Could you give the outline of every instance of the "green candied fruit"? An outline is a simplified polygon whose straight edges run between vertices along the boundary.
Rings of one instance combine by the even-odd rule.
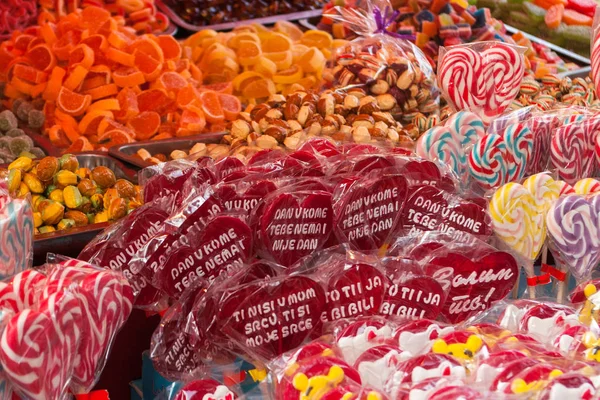
[[[0,113],[0,131],[8,131],[10,130],[18,127],[18,121],[15,115],[9,110],[5,110],[1,112]]]
[[[17,110],[16,116],[21,120],[23,121],[27,121],[29,112],[34,109],[33,105],[29,102],[27,101],[23,101]]]
[[[9,137],[17,137],[24,136],[25,134],[25,133],[22,129],[16,128],[15,128],[6,132],[6,136]]]
[[[33,143],[31,139],[27,136],[21,136],[19,137],[15,137],[11,138],[9,145],[10,151],[15,157],[23,152],[27,152],[33,147]]]
[[[523,9],[528,16],[530,17],[531,21],[535,24],[540,24],[544,22],[546,11],[545,9],[534,4],[529,2],[523,3]]]
[[[45,122],[45,116],[43,112],[39,110],[35,109],[34,109],[29,112],[28,117],[28,124],[30,128],[35,129],[41,129],[43,126]]]
[[[573,41],[586,44],[589,46],[591,35],[591,27],[585,26],[576,26],[566,26],[562,32],[564,37],[568,41]]]
[[[529,16],[526,14],[522,12],[518,11],[511,11],[509,15],[511,22],[516,22],[524,24],[529,24],[530,20]]]

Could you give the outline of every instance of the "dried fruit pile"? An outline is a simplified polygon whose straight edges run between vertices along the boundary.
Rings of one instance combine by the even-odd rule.
[[[232,82],[234,94],[249,102],[265,100],[271,95],[277,93],[288,94],[294,91],[316,89],[320,85],[322,73],[334,47],[347,43],[343,40],[334,41],[330,34],[321,31],[311,30],[303,33],[295,24],[280,20],[271,31],[260,25],[246,25],[227,33],[204,30],[193,35],[184,42],[184,46],[190,46],[192,53],[192,60],[203,73],[204,84],[214,84]]]
[[[164,32],[169,26],[169,20],[163,13],[158,11],[153,0],[119,0],[115,1],[93,0],[85,0],[80,3],[79,0],[68,0],[64,1],[48,0],[39,0],[39,4],[41,9],[40,16],[40,20],[56,22],[57,19],[77,10],[79,8],[84,8],[90,6],[97,6],[110,11],[112,15],[121,20],[128,26],[132,27],[137,33],[155,33]]]
[[[80,168],[77,157],[65,153],[61,158],[45,157],[38,161],[28,157],[20,157],[9,165],[7,180],[10,193],[16,197],[22,197],[31,193],[34,215],[34,223],[37,233],[45,233],[119,219],[141,205],[141,193],[139,187],[124,179],[117,179],[114,172],[107,167],[99,166],[91,170],[87,168]]]
[[[234,119],[241,108],[239,100],[232,95],[215,92],[199,86],[203,73],[184,56],[180,45],[172,36],[137,35],[133,29],[125,26],[104,9],[90,6],[61,18],[58,23],[46,22],[27,34],[15,35],[13,39],[0,44],[0,78],[7,82],[4,89],[5,105],[11,108],[18,99],[42,99],[46,102],[43,108],[46,120],[44,130],[54,145],[72,152],[96,149],[103,150],[113,145],[139,140],[167,138],[198,133],[204,130],[220,131],[225,128],[225,121]]]

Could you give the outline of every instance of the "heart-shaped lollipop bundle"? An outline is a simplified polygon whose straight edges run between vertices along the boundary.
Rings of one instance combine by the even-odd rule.
[[[0,342],[0,360],[4,374],[12,386],[22,395],[29,398],[61,398],[69,388],[73,393],[85,393],[92,389],[102,371],[108,350],[117,332],[127,319],[132,309],[133,291],[122,275],[106,270],[99,269],[87,263],[71,260],[53,264],[48,264],[43,274],[32,270],[25,271],[17,275],[0,289],[0,307],[7,312]]]
[[[480,42],[475,44],[459,45],[441,49],[438,64],[438,83],[443,95],[456,111],[470,111],[476,114],[487,125],[504,112],[519,92],[525,69],[524,56],[524,48],[501,42]]]

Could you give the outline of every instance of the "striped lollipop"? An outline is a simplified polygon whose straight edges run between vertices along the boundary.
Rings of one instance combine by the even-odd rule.
[[[469,173],[471,177],[485,189],[499,187],[508,181],[513,167],[514,161],[511,154],[508,150],[503,137],[495,134],[488,134],[477,142],[469,155],[468,163]]]
[[[30,267],[32,261],[33,247],[33,216],[30,204],[27,200],[19,199],[11,199],[13,200],[1,201],[5,204],[0,209],[0,279],[7,278]]]
[[[459,111],[451,116],[444,125],[454,133],[455,137],[459,138],[460,142],[463,147],[473,145],[482,137],[485,135],[485,128],[482,120],[478,116],[471,112],[467,111]]]
[[[573,123],[557,129],[551,143],[551,157],[552,165],[558,170],[558,174],[560,178],[570,184],[573,184],[590,173],[584,169],[584,159],[588,153],[588,149],[585,136],[585,133],[581,124]]]
[[[518,123],[509,125],[503,132],[503,137],[508,151],[512,156],[514,162],[509,164],[509,170],[508,172],[510,181],[520,181],[524,176],[526,167],[531,157],[533,149],[533,134],[524,124]]]
[[[451,130],[445,127],[434,127],[423,134],[419,139],[416,146],[416,152],[419,156],[432,161],[438,160],[449,165],[452,170],[460,177],[464,175],[466,168],[466,157],[458,139]]]
[[[547,225],[550,242],[550,248],[557,259],[561,260],[570,270],[579,281],[588,278],[592,270],[600,260],[600,228],[598,224],[598,213],[594,204],[581,195],[572,195],[559,198],[550,209],[547,216]]]
[[[590,59],[592,72],[591,70],[592,79],[594,83],[596,88],[600,88],[600,29],[597,27],[595,27],[592,37],[591,44],[591,55]]]
[[[585,195],[594,194],[600,192],[600,183],[598,180],[591,178],[585,178],[578,181],[573,187],[575,193],[581,195]]]

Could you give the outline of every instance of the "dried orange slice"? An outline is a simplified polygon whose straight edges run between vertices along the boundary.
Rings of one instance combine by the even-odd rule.
[[[310,48],[302,44],[295,44],[292,48],[293,62],[296,63],[298,59],[300,59],[303,54]]]
[[[98,144],[106,148],[109,148],[114,146],[119,145],[130,143],[134,141],[132,137],[127,131],[123,130],[116,129],[106,132],[102,135],[98,137]]]
[[[242,89],[242,95],[247,98],[253,98],[258,99],[267,98],[272,95],[276,93],[276,89],[275,85],[273,81],[269,79],[265,78],[251,82]]]
[[[91,48],[94,52],[96,57],[100,54],[99,53],[107,50],[109,46],[107,39],[103,36],[99,34],[94,34],[82,40],[82,44],[84,44]]]
[[[290,84],[298,82],[302,78],[304,74],[302,68],[297,65],[293,65],[288,69],[280,71],[272,77],[273,82],[281,84]]]
[[[304,71],[309,72],[318,72],[322,71],[325,66],[326,60],[323,54],[320,50],[315,47],[312,47],[307,51],[298,59],[297,63]]]
[[[223,110],[221,106],[218,93],[214,92],[207,91],[200,93],[200,100],[202,107],[202,111],[203,111],[207,121],[214,123],[222,122],[224,119],[224,115]]]
[[[15,64],[12,70],[12,74],[17,77],[26,81],[37,84],[47,81],[48,74],[44,72],[40,71],[33,67],[27,65],[21,64]]]
[[[90,95],[83,95],[73,92],[65,87],[61,87],[57,100],[58,109],[65,113],[69,115],[75,116],[82,115],[91,103],[92,99]]]
[[[218,83],[202,85],[199,90],[207,90],[225,94],[232,94],[233,92],[233,86],[232,82],[221,82],[223,83]]]
[[[95,58],[94,51],[90,47],[85,44],[80,44],[72,49],[69,56],[69,67],[73,68],[79,65],[87,69],[89,69],[94,63]]]
[[[252,32],[241,32],[235,34],[227,41],[227,45],[229,48],[237,50],[241,45],[241,41],[244,40],[252,41],[256,43],[260,43],[259,36]]]
[[[254,41],[244,40],[240,40],[240,46],[237,50],[237,54],[239,62],[242,66],[247,66],[256,64],[262,55],[262,51],[260,45]]]
[[[82,83],[86,77],[88,73],[88,69],[81,65],[77,65],[70,73],[68,77],[63,84],[67,89],[71,90],[75,90],[80,87]]]
[[[274,53],[266,53],[263,55],[272,61],[276,64],[278,70],[282,70],[290,68],[292,64],[293,59],[291,51],[284,51],[286,52]]]
[[[159,47],[160,47],[163,53],[165,60],[177,60],[181,58],[182,52],[182,47],[173,36],[169,35],[162,35],[157,37]]]
[[[246,84],[253,80],[256,80],[264,78],[263,77],[260,73],[252,71],[246,71],[237,76],[233,81],[233,87],[235,91],[241,91]]]
[[[274,32],[270,32],[262,43],[262,49],[264,52],[273,53],[282,52],[290,50],[292,46],[292,41],[288,37],[283,34]]]
[[[114,71],[112,75],[113,80],[116,85],[120,87],[130,87],[143,84],[145,81],[144,74],[140,71],[132,67],[123,67]]]
[[[254,71],[266,77],[272,77],[277,71],[277,65],[270,59],[265,57],[261,57],[259,61],[254,65]]]
[[[110,60],[125,66],[134,67],[135,65],[135,58],[133,54],[130,54],[112,47],[105,52],[106,57]]]
[[[50,48],[47,44],[40,44],[29,50],[26,55],[32,66],[41,71],[47,72],[53,69],[56,64],[56,58],[54,54]]]
[[[206,119],[204,113],[200,108],[194,107],[189,107],[185,110],[184,110],[181,116],[180,123],[184,130],[178,130],[176,134],[178,136],[186,136],[198,133],[202,131],[206,126]]]
[[[145,111],[133,118],[128,122],[127,126],[135,132],[135,136],[137,140],[147,140],[151,138],[158,130],[161,124],[161,118],[159,114],[153,111]]]
[[[100,100],[96,102],[95,102],[88,107],[87,112],[98,111],[96,110],[111,111],[119,111],[120,109],[120,104],[118,100],[116,99],[103,99],[105,100]]]
[[[199,98],[199,94],[195,88],[190,85],[184,88],[179,91],[177,97],[176,102],[179,107],[183,107],[186,106]]]
[[[138,107],[140,112],[149,111],[155,111],[160,114],[163,115],[173,106],[174,102],[168,95],[165,90],[161,89],[150,89],[141,92],[137,95]]]
[[[182,89],[188,86],[188,81],[179,74],[175,72],[169,72],[163,72],[156,82],[156,87],[165,89],[168,92],[177,92]]]
[[[64,131],[60,125],[56,124],[49,128],[48,133],[49,138],[53,145],[60,148],[64,148],[69,146],[71,142],[68,139]]]
[[[306,90],[315,89],[317,85],[317,81],[316,77],[312,75],[309,75],[299,80],[296,83],[302,86],[303,89]]]
[[[52,71],[49,79],[48,84],[42,96],[46,101],[53,101],[57,99],[64,78],[66,74],[65,70],[59,67],[54,67]]]
[[[143,51],[138,49],[134,51],[133,55],[135,60],[135,66],[143,73],[146,80],[151,81],[155,80],[159,75],[162,69],[162,63],[153,58],[148,55]]]
[[[320,49],[327,48],[327,49],[331,48],[333,43],[333,39],[331,35],[325,31],[317,30],[310,30],[305,32],[300,40],[301,43],[309,47],[316,47]]]
[[[226,120],[232,121],[236,119],[238,115],[241,111],[241,103],[239,99],[235,96],[229,94],[225,94],[219,93],[219,100]]]
[[[274,30],[278,32],[282,33],[288,37],[294,42],[296,42],[300,40],[303,34],[302,30],[296,25],[288,21],[277,21],[274,26]]]
[[[216,37],[218,33],[215,30],[206,29],[197,32],[186,39],[183,43],[186,46],[192,47],[192,48],[196,47],[200,47],[204,39],[209,38]]]
[[[95,33],[109,20],[112,18],[110,12],[102,8],[94,6],[88,6],[83,9],[81,13],[81,20],[83,27],[89,30],[90,32]]]
[[[80,133],[85,136],[96,135],[98,130],[98,126],[104,118],[113,119],[113,114],[111,111],[99,110],[88,111],[86,115],[80,120],[78,127]]]
[[[153,58],[153,59],[162,64],[165,60],[163,51],[157,42],[153,40],[150,36],[145,35],[133,42],[130,47],[131,52],[141,51],[142,52],[149,57]]]
[[[120,107],[120,111],[117,111],[114,113],[116,118],[121,121],[126,121],[140,113],[139,112],[137,98],[137,94],[133,90],[129,88],[124,88],[117,94],[117,99],[119,102]]]
[[[79,136],[65,151],[65,153],[77,153],[82,152],[93,151],[94,149],[93,145],[92,145],[86,137],[82,136]]]

